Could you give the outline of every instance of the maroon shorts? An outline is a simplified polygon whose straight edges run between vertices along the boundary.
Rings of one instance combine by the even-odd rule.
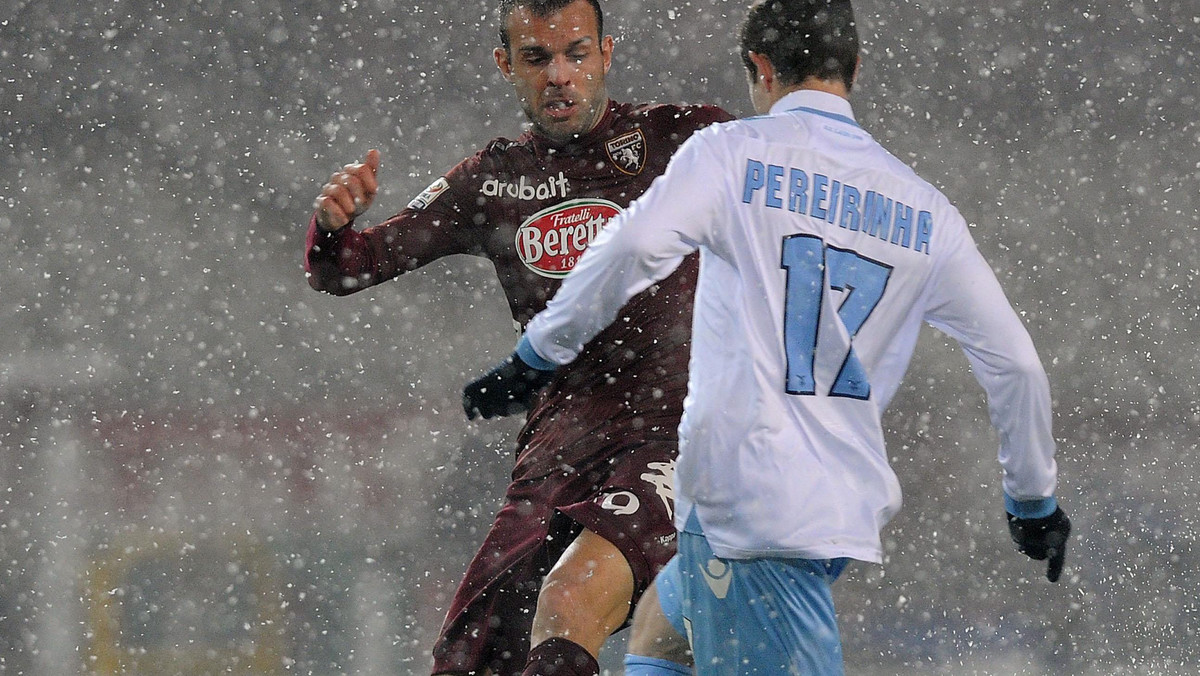
[[[572,471],[512,483],[507,490],[505,503],[460,584],[433,652],[435,673],[480,674],[488,668],[497,676],[520,675],[527,659],[533,616],[542,579],[583,527],[613,543],[623,553],[633,572],[635,602],[675,551],[675,532],[672,524],[674,459],[678,448],[676,440],[646,442]]]

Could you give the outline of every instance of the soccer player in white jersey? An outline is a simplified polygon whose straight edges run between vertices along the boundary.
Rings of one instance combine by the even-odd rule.
[[[668,567],[699,674],[842,674],[842,657],[830,587],[848,560],[881,562],[880,530],[900,507],[900,488],[885,453],[881,416],[906,370],[923,321],[958,340],[988,398],[991,420],[999,433],[1004,501],[1012,537],[1020,550],[1035,559],[1049,559],[1047,577],[1055,582],[1061,573],[1070,524],[1054,497],[1056,481],[1049,386],[1031,340],[974,243],[962,216],[940,192],[887,152],[856,123],[848,97],[858,65],[858,41],[849,0],[766,0],[751,7],[740,40],[757,117],[710,126],[686,141],[657,182],[597,237],[545,310],[532,320],[512,357],[464,390],[465,407],[500,412],[530,381],[529,374],[571,362],[588,339],[610,323],[627,300],[666,276],[692,251],[701,251],[701,268],[695,304],[688,394],[680,427],[675,519],[680,532],[678,558]]]

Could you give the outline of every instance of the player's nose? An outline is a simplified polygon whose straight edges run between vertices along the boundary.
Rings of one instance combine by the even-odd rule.
[[[565,56],[559,56],[552,59],[547,66],[546,73],[549,84],[561,87],[569,84],[573,73],[573,66]]]

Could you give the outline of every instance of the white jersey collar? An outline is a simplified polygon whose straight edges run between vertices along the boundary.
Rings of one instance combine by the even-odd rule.
[[[774,114],[794,110],[802,110],[839,120],[857,126],[853,111],[849,101],[837,95],[810,89],[803,89],[789,93],[777,101],[770,109],[769,113]]]

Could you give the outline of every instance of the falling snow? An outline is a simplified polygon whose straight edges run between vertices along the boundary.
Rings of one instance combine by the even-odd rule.
[[[513,326],[490,264],[466,257],[448,259],[347,299],[318,295],[306,285],[300,257],[312,202],[329,173],[375,146],[383,154],[378,218],[399,210],[435,177],[494,137],[521,133],[520,108],[493,64],[491,2],[448,3],[116,0],[89,5],[15,0],[0,19],[0,237],[9,247],[0,283],[0,673],[40,675],[78,673],[422,674],[451,592],[497,508],[510,468],[516,421],[468,424],[459,411],[459,387],[512,348]],[[930,329],[886,418],[890,453],[905,490],[905,510],[885,531],[885,566],[855,565],[837,587],[848,674],[1192,674],[1200,672],[1200,372],[1195,354],[1200,338],[1200,126],[1197,122],[1200,9],[1190,1],[946,3],[857,1],[865,54],[853,102],[862,126],[955,200],[1034,338],[1052,380],[1063,501],[1077,528],[1063,582],[1053,587],[1008,542],[987,407],[961,353]],[[618,38],[609,92],[617,99],[712,102],[742,116],[751,113],[735,44],[741,2],[610,0],[605,25]],[[619,645],[603,656],[605,668],[620,673]]]

